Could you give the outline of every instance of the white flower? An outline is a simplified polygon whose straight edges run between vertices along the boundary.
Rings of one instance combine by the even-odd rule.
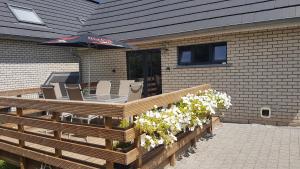
[[[224,108],[228,109],[231,105],[231,97],[224,93],[219,92],[210,89],[203,92],[200,91],[198,95],[189,94],[181,99],[180,103],[172,105],[170,108],[166,108],[160,109],[155,105],[153,111],[148,111],[136,118],[134,122],[138,128],[142,131],[146,133],[144,138],[141,139],[141,145],[149,150],[159,145],[164,144],[168,145],[177,141],[177,137],[175,135],[180,132],[186,132],[187,127],[190,131],[194,131],[198,127],[202,128],[203,124],[209,123],[209,120],[204,117],[209,114],[215,114],[218,108]]]
[[[141,140],[141,146],[144,147],[145,145],[145,140]]]
[[[163,144],[164,142],[164,141],[161,137],[158,141],[158,144]]]
[[[172,140],[177,141],[177,137],[175,136],[171,133],[170,136],[172,139]]]

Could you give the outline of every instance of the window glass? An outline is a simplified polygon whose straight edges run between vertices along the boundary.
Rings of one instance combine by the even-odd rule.
[[[9,6],[9,7],[15,16],[19,21],[24,22],[39,24],[44,24],[40,17],[35,13],[33,9],[29,9],[20,7],[13,6]]]
[[[190,51],[183,51],[181,55],[181,57],[180,62],[184,64],[185,63],[191,63],[192,59],[192,52]]]
[[[217,61],[226,61],[227,55],[227,47],[223,45],[224,46],[215,46],[214,49],[214,60]]]
[[[208,63],[210,61],[209,46],[210,45],[201,45],[193,47],[195,48],[194,53],[194,62],[200,64]]]

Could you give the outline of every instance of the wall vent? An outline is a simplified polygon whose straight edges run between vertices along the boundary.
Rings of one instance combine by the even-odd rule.
[[[262,118],[270,118],[271,116],[271,108],[269,107],[262,107],[260,113]]]

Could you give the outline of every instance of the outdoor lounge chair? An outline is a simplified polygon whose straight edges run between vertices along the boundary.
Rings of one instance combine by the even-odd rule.
[[[129,93],[130,84],[134,83],[134,80],[120,80],[119,92],[119,96],[124,96],[128,97]]]
[[[101,96],[110,95],[111,89],[111,81],[99,81],[97,85],[96,91],[96,95],[97,95]]]

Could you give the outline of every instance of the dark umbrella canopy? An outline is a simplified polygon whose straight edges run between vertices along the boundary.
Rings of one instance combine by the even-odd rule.
[[[83,34],[79,35],[64,37],[48,41],[42,43],[42,45],[60,46],[77,47],[95,48],[100,49],[109,49],[128,48],[133,48],[133,47],[125,43],[110,39],[94,34],[90,33],[86,33],[88,34]]]
[[[114,49],[125,48],[129,48],[133,49],[134,47],[124,43],[114,40],[103,37],[100,36],[95,34],[89,33],[85,34],[83,34],[72,36],[64,37],[48,41],[41,43],[41,45],[59,46],[74,47],[94,48],[97,49]],[[90,92],[90,61],[88,62],[89,66],[89,90]]]

